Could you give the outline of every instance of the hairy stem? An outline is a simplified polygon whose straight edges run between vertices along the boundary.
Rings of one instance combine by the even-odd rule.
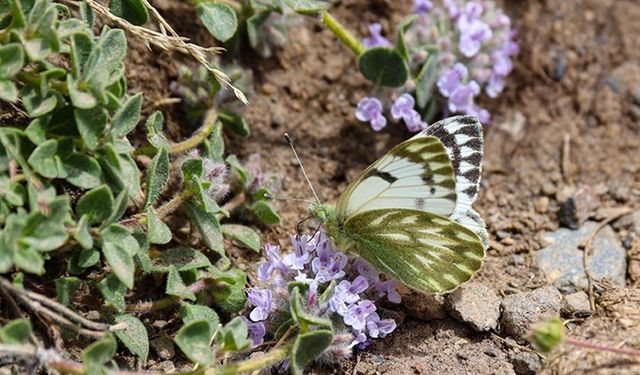
[[[177,154],[182,153],[196,147],[206,139],[211,133],[214,129],[218,114],[215,109],[210,109],[205,113],[204,123],[203,127],[189,138],[183,141],[174,144],[170,146],[169,153],[172,154]]]
[[[286,358],[289,353],[289,348],[279,348],[277,349],[273,349],[261,356],[249,359],[233,364],[227,365],[221,368],[212,368],[205,371],[204,374],[209,375],[219,374],[224,375],[230,375],[247,373],[252,371],[259,370],[277,363]]]
[[[568,344],[589,349],[614,353],[623,355],[627,355],[631,356],[640,357],[640,351],[638,350],[618,348],[611,347],[599,344],[592,343],[576,339],[565,337],[564,342]]]
[[[129,304],[126,308],[128,312],[147,313],[153,311],[165,309],[172,307],[178,304],[181,300],[177,297],[170,297],[159,300],[148,302],[144,302],[133,304]],[[199,292],[212,285],[211,281],[206,279],[201,280],[197,281],[189,286],[188,290],[194,293]]]
[[[333,33],[342,43],[350,49],[358,56],[362,54],[365,48],[359,40],[345,27],[336,19],[332,16],[326,11],[321,12],[322,17],[322,21]]]

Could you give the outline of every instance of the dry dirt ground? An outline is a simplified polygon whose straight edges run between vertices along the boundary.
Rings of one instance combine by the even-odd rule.
[[[477,280],[504,294],[532,289],[546,284],[546,278],[534,267],[533,254],[543,246],[542,233],[558,228],[557,212],[566,186],[586,186],[597,188],[598,208],[626,206],[638,210],[640,203],[640,2],[617,0],[528,1],[504,1],[504,5],[516,26],[521,50],[505,92],[496,100],[484,102],[493,115],[493,123],[485,126],[485,162],[481,194],[476,206],[487,222],[492,240],[488,256]],[[313,184],[324,201],[335,202],[345,185],[378,156],[408,136],[399,126],[376,134],[353,117],[355,104],[373,88],[359,75],[353,55],[312,19],[292,30],[290,41],[269,60],[250,55],[243,56],[243,63],[254,72],[256,93],[245,113],[253,131],[250,140],[229,139],[228,150],[243,157],[260,152],[264,169],[281,175],[283,187],[279,195],[308,198],[312,196],[283,138],[283,132],[292,134]],[[514,374],[513,355],[529,349],[500,332],[479,334],[451,318],[429,322],[415,317],[415,297],[408,296],[404,305],[391,307],[404,321],[394,334],[335,367],[316,367],[316,373],[463,374]],[[629,277],[626,288],[599,293],[597,314],[576,326],[570,335],[614,346],[640,344],[639,293]],[[176,79],[176,64],[187,59],[164,52],[150,53],[139,45],[129,60],[131,90],[143,90],[149,103],[170,96],[169,81]],[[640,373],[640,364],[628,358],[565,347],[547,356],[544,373]],[[380,0],[347,0],[334,2],[335,15],[363,36],[368,22],[380,21],[387,31],[411,9],[410,1]],[[263,239],[286,246],[296,224],[306,213],[306,204],[294,201],[276,202],[283,219],[279,226],[262,229]],[[179,32],[207,46],[212,41],[197,27],[183,21],[193,18],[188,7],[176,2],[158,1],[157,5]],[[193,129],[180,128],[177,107],[162,107],[169,119],[170,134],[176,138],[190,134]],[[244,259],[246,265],[258,259]]]

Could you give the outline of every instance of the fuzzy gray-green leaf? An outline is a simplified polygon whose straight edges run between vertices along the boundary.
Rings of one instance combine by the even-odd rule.
[[[233,224],[222,224],[222,230],[223,234],[241,243],[250,249],[258,253],[260,249],[260,238],[257,232],[253,229],[249,227],[243,225]]]
[[[143,97],[141,93],[138,93],[128,98],[118,111],[115,114],[112,120],[112,134],[117,138],[123,137],[130,133],[135,127],[139,121]]]
[[[156,154],[149,165],[146,172],[146,198],[144,208],[148,208],[160,195],[169,177],[169,159],[167,147],[162,147]]]
[[[174,340],[177,345],[187,357],[193,362],[203,365],[207,365],[214,360],[213,350],[210,345],[209,323],[204,320],[197,320],[186,324],[179,330]]]
[[[198,16],[209,32],[219,41],[224,42],[230,39],[235,33],[238,27],[236,14],[233,9],[225,4],[219,3],[200,3],[197,7],[197,12]]]
[[[143,364],[146,362],[149,351],[149,344],[148,333],[143,323],[137,318],[131,315],[126,314],[115,317],[116,323],[124,323],[128,326],[123,330],[115,331],[116,336],[128,349],[139,357]]]
[[[170,230],[168,226],[160,219],[156,215],[154,210],[151,207],[147,209],[147,216],[148,238],[149,242],[153,244],[165,244],[172,240],[172,235]]]
[[[299,334],[296,339],[291,349],[290,362],[291,371],[294,375],[303,374],[305,367],[321,355],[324,350],[330,345],[333,339],[333,333],[329,330],[316,330],[307,333]]]

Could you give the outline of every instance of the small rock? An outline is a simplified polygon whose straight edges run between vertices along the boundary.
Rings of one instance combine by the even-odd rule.
[[[168,360],[175,356],[175,351],[173,341],[169,337],[164,334],[150,341],[150,345],[155,351],[161,359]]]
[[[500,315],[500,307],[501,299],[495,291],[483,284],[477,283],[468,283],[462,285],[450,294],[447,298],[447,307],[455,318],[470,325],[475,331],[488,331],[497,328],[498,322]]]
[[[561,293],[553,286],[547,286],[535,290],[507,296],[502,300],[502,312],[501,324],[507,333],[519,338],[525,337],[529,332],[532,325],[542,320],[556,316],[559,314],[562,297]]]
[[[562,204],[558,213],[558,219],[560,224],[572,229],[578,229],[589,217],[595,207],[596,201],[595,197],[591,189],[585,186],[575,190]]]
[[[434,295],[421,294],[413,291],[406,293],[401,292],[403,305],[407,310],[408,315],[420,319],[427,321],[445,319],[447,316],[445,305],[445,297],[442,295],[432,294]]]
[[[166,360],[154,365],[149,368],[149,370],[154,371],[158,371],[164,373],[171,373],[175,371],[175,365],[172,361]]]
[[[561,312],[563,316],[570,318],[574,317],[578,314],[582,312],[590,313],[591,311],[589,296],[583,291],[580,291],[564,296],[562,301],[561,308]]]
[[[555,81],[560,81],[566,73],[567,69],[567,61],[566,56],[564,52],[560,51],[555,53],[552,57],[552,65],[551,69],[549,73],[550,77]]]
[[[550,201],[548,197],[547,196],[543,196],[538,199],[535,203],[535,208],[536,212],[541,213],[546,213],[548,209]]]
[[[626,202],[630,199],[631,191],[630,193],[630,188],[625,186],[620,186],[613,188],[609,191],[614,199],[619,202]]]
[[[555,184],[554,185],[552,181],[547,181],[545,182],[544,182],[541,188],[542,195],[543,194],[549,196],[555,195],[557,191]]]
[[[578,230],[572,230],[561,228],[553,232],[544,234],[544,239],[549,245],[535,253],[537,265],[547,275],[547,280],[565,293],[570,293],[581,289],[586,290],[588,284],[583,264],[583,251],[578,247],[589,238],[598,225],[594,222],[588,221]],[[589,272],[594,280],[601,280],[606,277],[619,286],[625,286],[626,264],[626,254],[615,233],[610,226],[605,226],[597,235],[591,245],[588,260]]]
[[[618,231],[625,229],[634,234],[640,236],[640,211],[636,211],[630,214],[625,215],[620,218],[613,223],[613,227]]]
[[[534,375],[538,373],[542,368],[543,363],[541,357],[537,354],[533,352],[527,352],[523,351],[515,355],[512,359],[512,363],[514,367],[516,374],[521,375]]]

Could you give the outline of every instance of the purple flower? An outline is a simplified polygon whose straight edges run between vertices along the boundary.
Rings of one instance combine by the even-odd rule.
[[[490,113],[485,109],[473,104],[473,105],[465,109],[465,112],[470,115],[475,116],[476,116],[481,123],[485,123],[485,124],[490,122]]]
[[[398,119],[411,116],[414,111],[413,109],[415,104],[415,99],[409,93],[405,93],[399,97],[394,103],[391,108],[391,113],[393,118],[397,120]]]
[[[439,78],[437,82],[437,85],[441,94],[446,97],[448,97],[462,84],[462,80],[466,79],[468,74],[468,70],[466,66],[460,63],[456,63],[452,68],[444,72]]]
[[[340,252],[333,250],[330,246],[330,241],[323,235],[318,241],[318,245],[316,248],[316,257],[311,262],[311,268],[316,275],[315,278],[319,283],[324,283],[344,277],[345,273],[343,270],[346,265],[348,260],[347,256]]]
[[[461,29],[460,42],[459,49],[462,54],[467,57],[471,57],[479,52],[483,42],[484,42],[491,38],[492,34],[491,28],[484,22],[477,20],[473,20],[463,29]]]
[[[443,4],[444,6],[447,10],[451,19],[455,20],[460,16],[461,12],[460,8],[457,5],[454,0],[443,0]]]
[[[355,114],[357,119],[363,122],[370,122],[371,126],[374,131],[378,131],[385,127],[387,120],[382,114],[383,109],[382,104],[377,98],[364,97],[360,101],[357,106]]]
[[[263,282],[267,281],[270,277],[274,270],[279,270],[282,274],[286,274],[290,270],[284,262],[280,254],[280,250],[279,246],[275,246],[268,244],[264,248],[264,252],[266,253],[267,261],[259,265],[257,273],[258,279],[259,281]]]
[[[480,93],[480,88],[478,84],[474,81],[470,81],[467,85],[461,85],[450,95],[449,100],[449,110],[452,112],[456,112],[465,111],[465,109],[470,108],[473,104],[473,98]]]
[[[366,325],[368,333],[370,337],[375,338],[384,337],[395,330],[396,326],[395,321],[391,319],[387,319],[381,320],[379,316],[376,312],[372,312],[367,318]]]
[[[503,91],[504,87],[504,81],[501,75],[493,74],[490,77],[485,90],[488,96],[492,98],[496,98],[499,94],[499,93]]]
[[[365,291],[370,286],[364,276],[359,276],[351,282],[347,280],[341,281],[335,288],[334,294],[329,301],[331,310],[341,315],[345,314],[348,309],[347,304],[352,304],[358,301],[360,298],[359,294]]]
[[[414,8],[413,8],[415,13],[426,13],[430,11],[433,7],[432,1],[426,0],[414,0]]]
[[[513,64],[508,54],[501,50],[493,53],[491,57],[493,64],[493,70],[495,74],[502,76],[506,76],[511,72],[513,68]]]
[[[391,45],[390,41],[381,35],[382,27],[380,23],[373,23],[368,25],[369,33],[370,31],[371,36],[363,39],[363,44],[365,48],[370,48],[378,46],[389,46]]]
[[[249,338],[253,341],[253,346],[257,346],[261,345],[264,341],[264,337],[266,334],[266,328],[264,322],[260,322],[254,323],[242,316],[241,318],[247,327],[249,334]]]
[[[395,120],[402,118],[409,131],[414,132],[424,129],[427,125],[422,119],[419,113],[413,109],[415,104],[415,100],[409,93],[405,93],[396,100],[392,106],[391,111],[392,116]]]
[[[266,289],[252,288],[248,290],[248,294],[247,298],[250,304],[256,307],[251,311],[249,316],[252,321],[256,322],[266,320],[275,307],[273,303],[272,292]]]
[[[283,261],[288,267],[294,270],[302,270],[306,264],[310,262],[311,257],[311,253],[315,246],[316,242],[310,236],[306,235],[301,236],[293,235],[291,239],[294,251],[284,256]]]
[[[359,302],[349,305],[343,316],[344,324],[351,326],[355,330],[361,330],[365,329],[367,317],[372,313],[376,311],[376,308],[372,301],[368,300],[363,300]]]
[[[374,288],[378,293],[378,297],[382,297],[386,295],[388,300],[393,303],[401,303],[401,298],[400,294],[396,291],[397,282],[394,280],[387,280],[380,282],[374,283]]]

